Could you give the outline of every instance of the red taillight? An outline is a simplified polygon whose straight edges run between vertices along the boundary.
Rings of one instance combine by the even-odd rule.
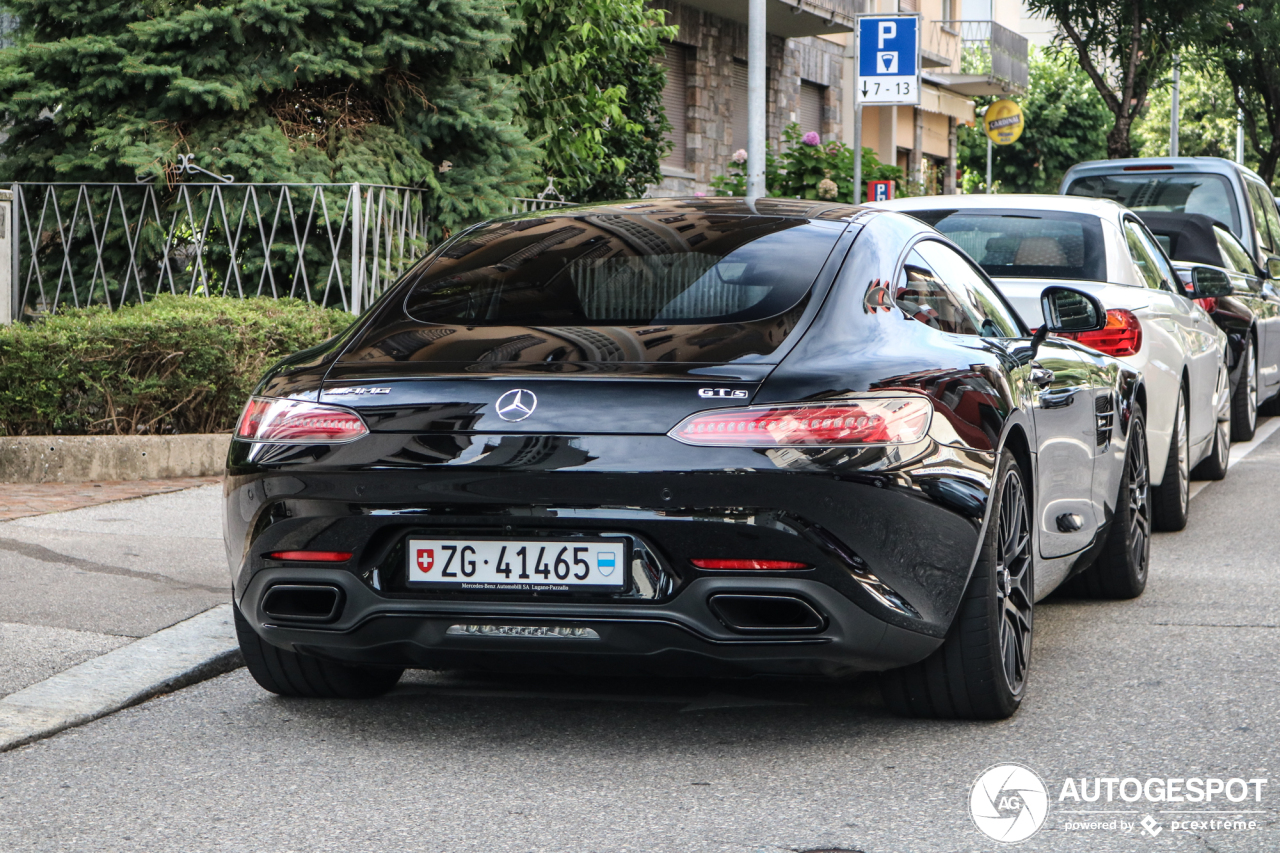
[[[367,434],[368,429],[358,414],[345,408],[304,401],[259,397],[253,397],[246,405],[236,430],[236,437],[247,441],[303,444],[347,442]]]
[[[267,554],[268,558],[285,561],[332,562],[345,562],[352,557],[352,552],[322,551],[310,551],[300,550],[298,551],[278,551]]]
[[[695,566],[702,569],[719,570],[794,570],[811,568],[807,563],[781,560],[725,559],[693,559],[689,561]]]
[[[1106,326],[1101,330],[1079,333],[1061,333],[1056,336],[1072,339],[1105,354],[1115,356],[1128,356],[1136,354],[1142,346],[1142,331],[1139,319],[1130,311],[1123,309],[1108,309]]]
[[[711,410],[690,416],[669,432],[670,436],[684,443],[699,446],[736,446],[759,447],[867,445],[895,445],[918,442],[928,433],[933,407],[923,396],[874,398],[838,402]]]

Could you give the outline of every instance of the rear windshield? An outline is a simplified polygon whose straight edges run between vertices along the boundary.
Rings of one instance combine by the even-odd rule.
[[[1045,211],[997,210],[935,210],[911,212],[915,216],[923,220],[950,238],[975,260],[992,278],[1040,278],[1106,281],[1105,252],[1101,225],[1095,216]]]
[[[535,218],[493,224],[468,234],[415,275],[406,298],[405,311],[417,321],[443,325],[564,327],[750,323],[779,315],[798,304],[808,293],[845,226],[794,218],[689,213],[659,216],[604,214]]]
[[[1113,200],[1137,212],[1167,212],[1203,214],[1229,225],[1233,233],[1240,234],[1240,219],[1234,202],[1236,198],[1226,177],[1218,174],[1181,172],[1136,172],[1130,173],[1081,177],[1072,181],[1065,194]]]

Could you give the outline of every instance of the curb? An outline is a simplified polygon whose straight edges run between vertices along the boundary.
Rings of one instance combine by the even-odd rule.
[[[92,721],[167,692],[219,675],[243,665],[235,635],[230,604],[224,604],[77,666],[0,699],[0,753]]]
[[[188,434],[167,436],[13,436],[0,438],[0,483],[67,483],[91,481],[123,481],[219,475],[223,472],[231,438],[230,434]]]

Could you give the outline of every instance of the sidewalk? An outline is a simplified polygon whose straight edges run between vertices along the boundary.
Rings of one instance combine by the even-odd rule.
[[[221,537],[221,488],[213,477],[171,480],[92,484],[0,485],[0,520],[0,542],[0,698],[229,601],[230,582]]]

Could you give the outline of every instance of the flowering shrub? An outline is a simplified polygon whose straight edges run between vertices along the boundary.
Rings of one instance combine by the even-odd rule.
[[[822,143],[819,134],[811,131],[802,135],[794,122],[783,131],[784,150],[779,156],[770,147],[766,152],[765,178],[768,195],[775,197],[789,197],[813,200],[829,200],[850,203],[854,200],[855,151],[841,142]],[[726,174],[712,179],[712,186],[717,196],[742,196],[746,194],[746,150],[739,150],[733,154]],[[881,165],[871,148],[862,148],[862,181],[889,180],[902,181],[903,172],[895,166]]]

